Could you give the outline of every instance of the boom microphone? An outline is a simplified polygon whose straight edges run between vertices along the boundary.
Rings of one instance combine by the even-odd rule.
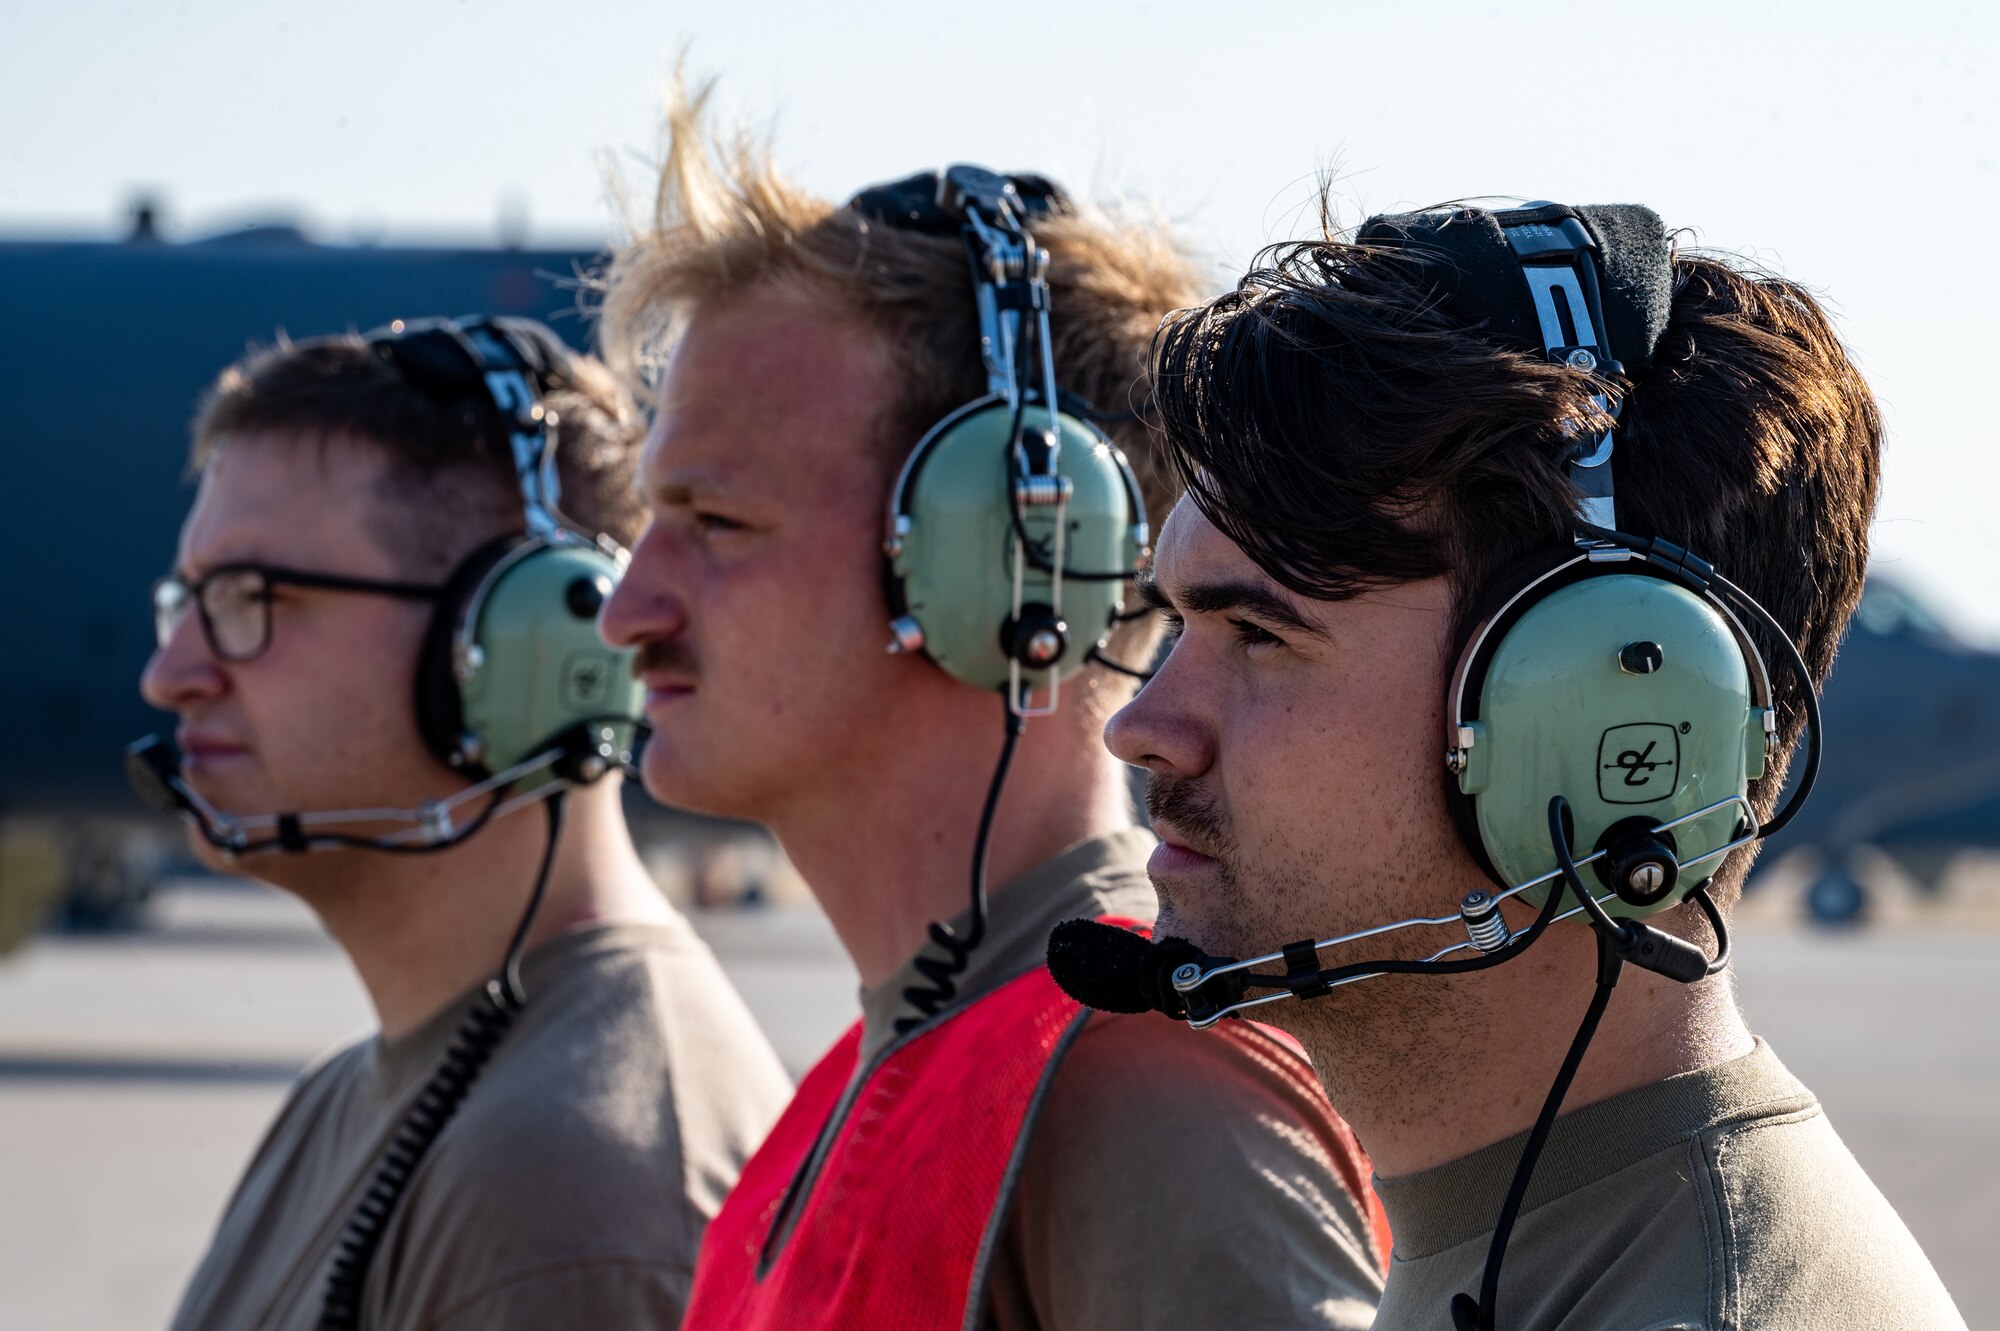
[[[244,815],[217,808],[192,787],[181,774],[182,757],[172,742],[157,735],[147,736],[127,747],[125,765],[128,780],[140,798],[153,808],[183,817],[205,841],[231,858],[271,852],[298,853],[335,849],[364,849],[406,854],[435,853],[462,843],[497,816],[599,779],[614,770],[629,770],[632,759],[609,729],[595,729],[596,722],[581,722],[553,738],[545,750],[504,771],[415,809],[379,808]],[[522,794],[510,789],[523,778],[545,771],[551,774],[547,783]],[[339,830],[354,824],[388,824],[394,829],[375,836]],[[464,806],[473,806],[468,818],[454,817]]]
[[[1170,937],[1154,942],[1139,934],[1097,920],[1080,918],[1062,922],[1050,933],[1046,959],[1052,976],[1067,995],[1089,1008],[1114,1013],[1160,1012],[1182,1020],[1189,1015],[1183,996],[1173,988],[1170,977],[1175,968],[1192,961],[1213,962],[1185,939]]]

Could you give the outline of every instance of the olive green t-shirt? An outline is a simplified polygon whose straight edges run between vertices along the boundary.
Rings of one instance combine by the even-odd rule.
[[[1097,1012],[1068,1046],[1040,1105],[986,1276],[982,1325],[990,1331],[1152,1331],[1177,1327],[1283,1331],[1367,1328],[1382,1285],[1368,1212],[1352,1188],[1365,1187],[1368,1167],[1348,1130],[1315,1086],[1306,1091],[1232,1042],[1157,1015],[1117,1017]],[[973,954],[947,1012],[1045,964],[1048,933],[1067,918],[1108,915],[1152,921],[1158,903],[1143,868],[1156,840],[1137,827],[1081,843],[993,894],[986,940]],[[902,990],[927,984],[912,960],[900,973],[864,993],[859,1078],[895,1039],[897,1019],[915,1014]]]
[[[1743,1057],[1626,1093],[1559,1117],[1533,1179],[1501,1269],[1495,1325],[1505,1331],[1848,1331],[1948,1331],[1965,1325],[1922,1250],[1834,1132],[1818,1102],[1761,1042]],[[1457,1291],[1477,1295],[1495,1219],[1518,1160],[1525,1133],[1420,1174],[1375,1181],[1394,1232],[1394,1255],[1377,1331],[1452,1327],[1449,1302]]]
[[[780,1064],[705,944],[677,917],[668,923],[598,925],[559,936],[536,948],[523,963],[528,1004],[424,1159],[389,1223],[365,1287],[361,1325],[371,1331],[479,1331],[563,1327],[674,1328],[681,1322],[701,1233],[791,1093]],[[317,1322],[330,1258],[388,1143],[462,1021],[470,996],[393,1042],[371,1037],[335,1052],[300,1079],[249,1165],[177,1310],[173,1331],[305,1331]]]

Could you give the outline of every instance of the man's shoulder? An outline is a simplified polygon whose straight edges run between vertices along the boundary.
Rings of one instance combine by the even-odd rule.
[[[1374,1227],[1369,1165],[1351,1131],[1329,1104],[1308,1061],[1286,1037],[1245,1021],[1202,1032],[1155,1014],[1092,1014],[1054,1074],[1036,1128],[1036,1150],[1060,1162],[1053,1174],[1102,1181],[1108,1167],[1129,1167],[1130,1186],[1167,1196],[1178,1191],[1225,1196],[1260,1191],[1245,1180],[1263,1180],[1345,1231],[1364,1248],[1371,1245]],[[1270,1205],[1274,1199],[1263,1196],[1249,1205]]]
[[[321,1133],[334,1130],[356,1095],[365,1095],[371,1081],[372,1057],[379,1040],[371,1034],[350,1038],[324,1052],[305,1067],[291,1085],[277,1113],[268,1124],[246,1170],[246,1178],[270,1158],[298,1150]]]
[[[666,1291],[681,1298],[703,1230],[782,1105],[789,1084],[732,990],[721,999],[703,997],[713,956],[681,929],[618,928],[567,941],[561,965],[530,976],[528,1003],[420,1167],[397,1217],[400,1296],[421,1309],[456,1306],[477,1291],[512,1290],[527,1272],[542,1286]],[[724,1039],[709,1039],[707,1025],[721,1025]]]
[[[1181,1121],[1249,1111],[1295,1118],[1333,1129],[1348,1150],[1353,1139],[1327,1100],[1304,1054],[1286,1037],[1266,1027],[1238,1020],[1201,1032],[1157,1014],[1090,1013],[1056,1075],[1056,1088],[1069,1091],[1062,1098],[1064,1109],[1084,1120],[1094,1115],[1128,1128],[1134,1103]]]
[[[627,1208],[667,1213],[683,1209],[694,1224],[709,1215],[784,1105],[791,1087],[773,1053],[703,945],[679,929],[623,928],[578,942],[580,955],[530,995],[528,1007],[500,1044],[425,1166],[431,1189],[478,1208],[520,1203],[542,1217],[565,1214],[586,1228]]]
[[[1090,1014],[1052,1076],[1031,1133],[990,1287],[998,1326],[1286,1325],[1366,1327],[1382,1284],[1375,1229],[1365,1194],[1366,1166],[1302,1058],[1275,1036],[1255,1029],[1198,1032],[1158,1015]],[[1199,1263],[1159,1239],[1161,1225],[1188,1222],[1229,1239]]]
[[[492,1101],[528,1112],[557,1099],[568,1103],[570,1117],[613,1118],[612,1130],[645,1133],[655,1126],[630,1115],[635,1106],[651,1103],[692,1130],[761,1135],[790,1095],[791,1085],[765,1036],[713,955],[684,920],[661,924],[628,924],[590,929],[560,941],[566,950],[560,965],[530,987],[528,1006],[495,1057],[495,1078],[507,1088]]]
[[[1773,1107],[1775,1111],[1716,1126],[1695,1143],[1706,1166],[1706,1202],[1713,1215],[1712,1243],[1722,1279],[1723,1325],[1867,1325],[1888,1328],[1951,1327],[1964,1325],[1930,1262],[1902,1220],[1845,1145],[1816,1101]]]

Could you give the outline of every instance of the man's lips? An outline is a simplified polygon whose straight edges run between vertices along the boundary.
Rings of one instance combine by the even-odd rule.
[[[694,685],[690,681],[662,676],[642,675],[641,680],[645,690],[643,708],[649,712],[658,707],[663,707],[689,695],[694,691]]]
[[[182,730],[175,733],[176,744],[184,757],[190,760],[210,761],[249,754],[248,747],[216,736]]]
[[[1160,840],[1149,860],[1148,871],[1155,876],[1168,876],[1179,873],[1191,873],[1207,869],[1217,862],[1215,858],[1189,845],[1187,835],[1168,825],[1156,824],[1155,830]]]

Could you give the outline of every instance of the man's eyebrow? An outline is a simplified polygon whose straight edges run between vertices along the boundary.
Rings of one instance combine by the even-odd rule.
[[[699,474],[677,473],[655,480],[641,476],[639,486],[642,497],[661,507],[676,507],[688,505],[718,489],[712,478]]]
[[[1324,628],[1308,620],[1292,602],[1276,591],[1259,583],[1236,580],[1182,584],[1171,604],[1184,614],[1220,614],[1235,611],[1247,611],[1272,624],[1325,641],[1328,636]],[[1164,594],[1155,586],[1149,594],[1166,602]],[[1142,587],[1140,595],[1145,598],[1149,593]]]

